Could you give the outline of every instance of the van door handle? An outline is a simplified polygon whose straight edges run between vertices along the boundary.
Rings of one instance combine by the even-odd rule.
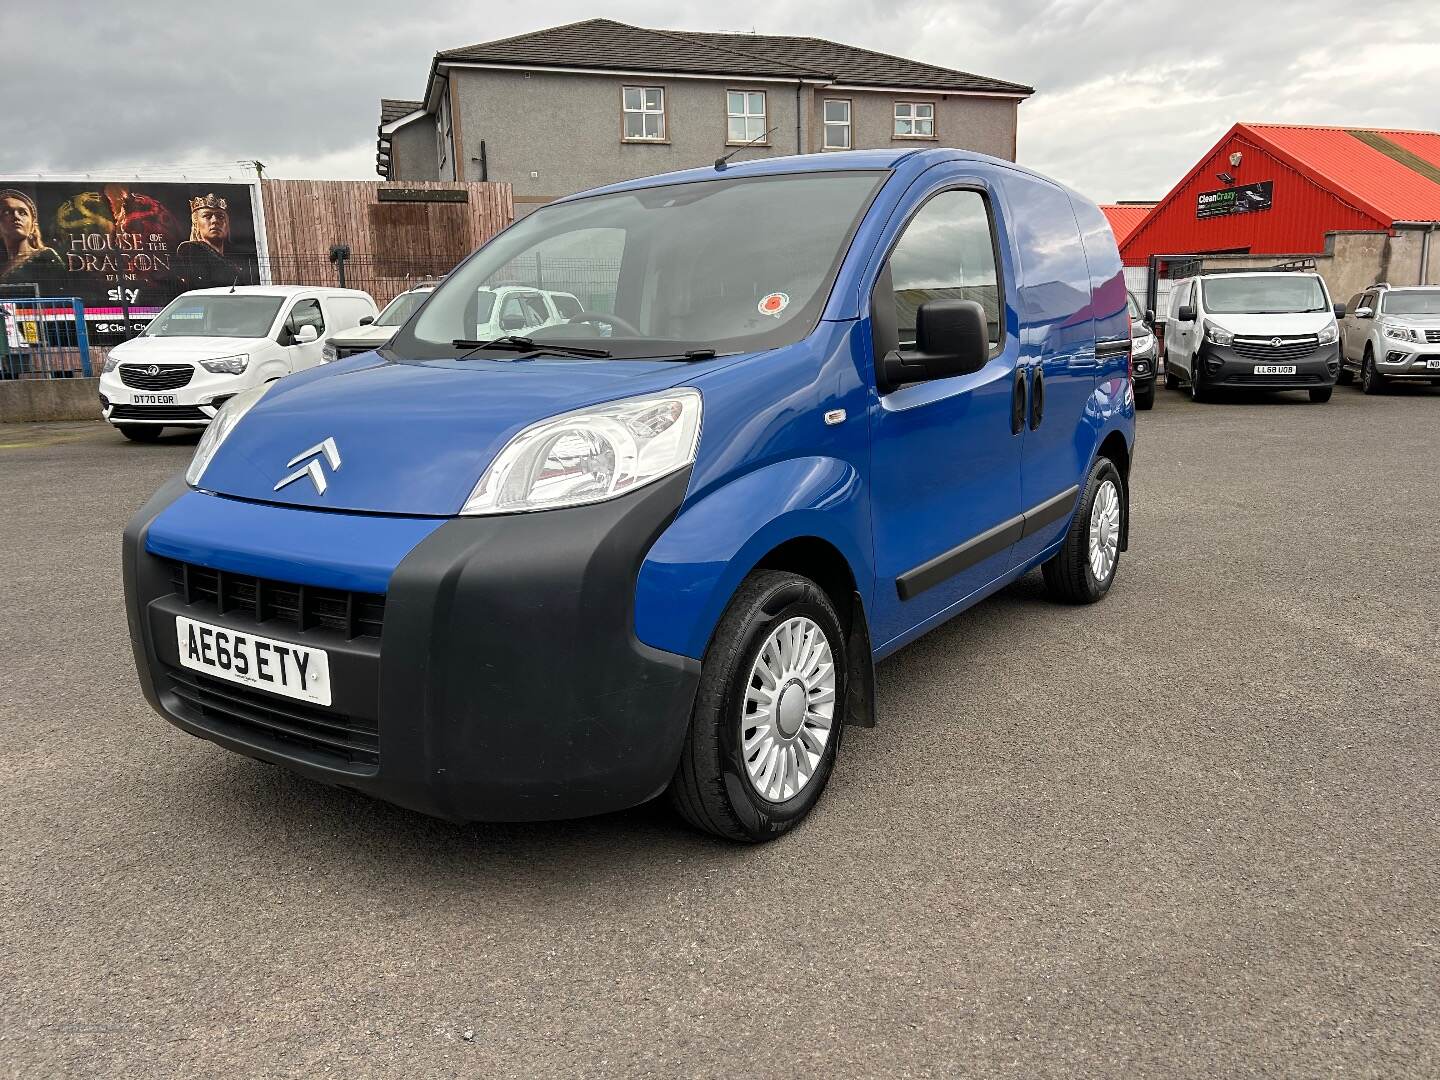
[[[1017,365],[1015,372],[1012,397],[1012,413],[1011,417],[1012,435],[1017,435],[1024,429],[1026,408],[1026,370],[1024,366]]]
[[[1038,429],[1043,419],[1045,399],[1043,365],[1037,364],[1034,371],[1033,385],[1031,396],[1030,421],[1029,425],[1031,430]]]

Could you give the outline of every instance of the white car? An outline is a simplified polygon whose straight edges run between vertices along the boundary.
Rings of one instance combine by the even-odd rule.
[[[328,363],[352,355],[376,349],[384,345],[418,308],[435,288],[437,283],[427,283],[415,287],[395,297],[373,320],[363,318],[358,326],[337,333],[326,339],[322,352],[322,361]]]
[[[197,290],[182,294],[156,315],[140,336],[113,347],[105,363],[99,385],[103,417],[133,441],[154,441],[165,427],[205,427],[223,403],[237,393],[320,363],[324,333],[356,327],[364,317],[374,317],[377,310],[371,295],[359,290],[303,286],[243,286]]]

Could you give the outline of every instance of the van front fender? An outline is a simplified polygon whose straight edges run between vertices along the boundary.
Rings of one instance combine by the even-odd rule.
[[[868,608],[873,575],[868,504],[861,475],[850,463],[833,457],[801,457],[774,462],[707,491],[686,504],[648,552],[637,579],[635,606],[635,633],[645,645],[701,660],[716,624],[741,581],[770,551],[790,540],[813,537],[832,544],[847,561],[861,597]]]

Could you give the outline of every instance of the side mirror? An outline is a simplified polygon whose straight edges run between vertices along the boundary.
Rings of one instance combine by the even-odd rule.
[[[1346,306],[1343,304],[1335,304],[1333,307],[1334,313],[1337,321],[1343,319],[1346,314]]]
[[[1147,308],[1144,313],[1144,321],[1146,325],[1153,328],[1155,321],[1155,314],[1153,309],[1149,309]]]
[[[1196,321],[1197,315],[1196,309],[1190,305],[1182,305],[1177,312],[1177,320],[1181,322],[1192,322]]]
[[[313,324],[304,324],[298,330],[295,335],[295,343],[302,344],[313,342],[318,339],[318,332],[316,328]]]
[[[363,326],[372,324],[375,320],[374,316],[367,315],[361,318],[358,325]]]
[[[1361,306],[1356,308],[1353,313],[1356,318],[1367,319],[1373,317],[1373,310],[1367,306]]]
[[[985,313],[981,305],[973,300],[938,299],[922,303],[916,313],[916,342],[914,350],[907,353],[892,352],[883,358],[885,380],[891,387],[910,382],[945,378],[973,372],[983,367],[989,358],[990,346]]]

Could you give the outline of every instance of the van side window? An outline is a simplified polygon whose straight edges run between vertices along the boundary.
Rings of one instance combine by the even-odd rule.
[[[999,342],[1001,322],[994,236],[985,200],[979,192],[961,190],[941,192],[924,205],[907,226],[890,257],[900,348],[913,348],[916,341],[916,312],[922,303],[939,298],[977,301],[985,312],[991,346]]]
[[[299,301],[295,304],[285,322],[285,331],[292,342],[302,325],[314,325],[318,335],[323,336],[325,325],[323,314],[318,300],[311,299]]]

